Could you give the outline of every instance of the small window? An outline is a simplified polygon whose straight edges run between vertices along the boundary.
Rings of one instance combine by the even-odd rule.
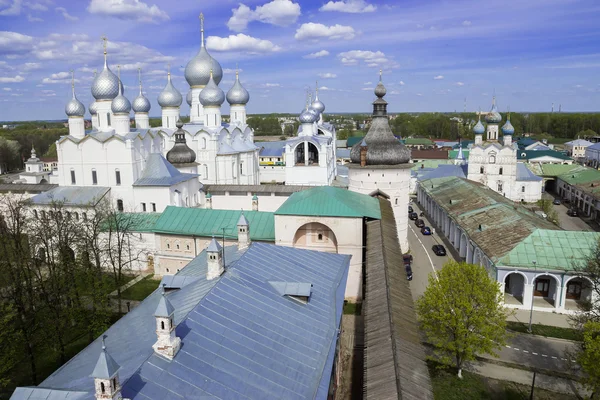
[[[111,126],[111,120],[110,113],[108,113],[107,116],[107,122],[108,126]]]
[[[72,186],[73,185],[77,184],[76,183],[76,179],[75,172],[72,168],[70,171],[71,179]]]
[[[501,168],[503,167],[499,168],[499,175],[502,175],[503,173],[503,168]]]
[[[164,330],[165,328],[164,321],[161,321],[161,329]]]
[[[166,247],[168,248],[166,249],[170,249],[170,245],[168,242]]]
[[[186,244],[186,249],[189,250],[190,250],[190,248],[189,243],[187,246]]]
[[[318,240],[321,241],[323,240],[323,235],[324,234],[320,233],[318,235]]]
[[[480,174],[483,174],[484,172],[484,168],[482,167],[480,167]]]
[[[179,244],[176,244],[176,249],[179,249],[180,248]]]
[[[522,192],[524,193],[525,191],[525,186],[522,186],[521,191]]]
[[[117,383],[116,378],[113,378],[112,382],[113,384],[113,388],[116,389],[117,385]]]
[[[151,203],[152,207],[152,211],[155,212],[156,212],[156,205],[155,203]]]
[[[498,192],[502,192],[503,188],[503,184],[502,182],[498,182]]]
[[[38,211],[36,210],[34,210],[34,215],[37,220],[38,218]]]
[[[106,391],[106,390],[105,386],[103,382],[100,383],[101,389],[101,393],[103,393],[103,395]]]
[[[121,212],[124,210],[123,204],[123,200],[122,199],[118,199],[117,202],[117,210]]]
[[[92,181],[93,185],[97,185],[97,173],[95,169],[92,169]]]
[[[120,170],[118,169],[115,170],[116,185],[121,185],[121,179]]]
[[[146,212],[146,203],[142,202],[141,204],[142,208],[142,211],[145,212]]]
[[[495,154],[491,154],[489,157],[489,163],[492,164],[496,162],[496,158]]]
[[[79,220],[79,216],[78,212],[74,212],[74,218],[77,222]]]
[[[166,270],[167,274],[169,271],[169,269],[167,267]]]

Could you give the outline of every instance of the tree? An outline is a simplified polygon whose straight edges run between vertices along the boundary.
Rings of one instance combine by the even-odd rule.
[[[506,337],[506,322],[507,312],[499,301],[502,294],[497,283],[482,266],[452,261],[445,265],[436,275],[430,273],[428,286],[423,296],[416,301],[418,320],[422,329],[433,346],[438,360],[446,364],[452,364],[458,369],[458,377],[462,379],[462,369],[465,362],[475,359],[475,355],[484,353],[496,355],[494,350],[504,345]]]
[[[559,222],[558,214],[554,208],[551,200],[546,199],[542,199],[537,201],[537,204],[546,215],[546,219],[551,222],[560,227]]]
[[[586,374],[583,378],[583,382],[589,389],[592,393],[590,397],[592,399],[600,388],[600,322],[592,321],[587,321],[583,327],[583,340],[580,351],[577,356],[577,361]]]
[[[20,354],[19,350],[20,342],[18,333],[15,328],[15,321],[17,314],[10,303],[0,302],[0,325],[3,329],[0,329],[0,390],[6,388],[10,383],[10,379],[8,372],[20,362]]]

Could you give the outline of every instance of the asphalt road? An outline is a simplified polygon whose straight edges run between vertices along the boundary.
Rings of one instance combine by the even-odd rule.
[[[521,334],[516,334],[507,341],[507,345],[498,350],[499,360],[533,367],[572,373],[572,368],[577,368],[576,364],[569,360],[568,352],[574,352],[576,344],[566,341]],[[420,233],[420,229],[415,226],[413,221],[409,221],[408,240],[413,260],[413,279],[410,283],[411,290],[414,300],[418,299],[424,292],[427,286],[429,275],[443,266],[452,256],[441,257],[434,254],[431,248],[435,244],[443,244],[441,238],[437,235],[425,236]],[[418,205],[412,204],[415,212],[420,213]],[[431,226],[428,220],[424,217],[420,217],[425,221],[426,226]],[[573,218],[578,220],[587,227],[586,223],[577,218]]]
[[[567,213],[568,207],[563,204],[558,205],[553,205],[558,215],[560,227],[566,230],[577,231],[593,231],[593,229],[585,222],[580,218],[568,216]]]

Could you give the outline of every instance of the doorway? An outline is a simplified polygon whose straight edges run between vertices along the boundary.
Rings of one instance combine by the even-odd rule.
[[[569,282],[567,285],[566,299],[580,300],[581,297],[582,283],[578,281],[574,281],[576,282]]]
[[[548,297],[550,285],[550,279],[544,278],[538,278],[536,281],[534,292],[534,296],[543,297]]]

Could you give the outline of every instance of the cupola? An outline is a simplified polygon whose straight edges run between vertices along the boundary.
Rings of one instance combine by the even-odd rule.
[[[242,210],[242,212],[237,222],[238,238],[238,249],[247,249],[250,244],[250,238],[249,223]]]
[[[223,248],[216,240],[214,237],[213,237],[206,250],[207,256],[207,280],[212,280],[221,276],[224,271]]]
[[[174,134],[175,136],[175,142],[174,146],[170,149],[166,156],[167,159],[170,163],[175,165],[180,164],[187,164],[194,163],[196,159],[196,155],[194,151],[187,145],[185,136],[185,132],[182,128],[183,124],[179,119],[176,124],[177,130]]]
[[[213,58],[209,54],[205,46],[204,33],[204,17],[202,13],[199,16],[201,24],[201,46],[199,52],[187,63],[185,70],[185,78],[191,88],[202,88],[209,83],[211,70],[213,73],[213,78],[217,85],[219,84],[222,78],[222,69],[219,63]]]
[[[177,337],[175,332],[174,315],[175,310],[171,303],[167,298],[165,290],[163,285],[162,294],[154,314],[156,321],[156,328],[157,340],[153,347],[153,348],[156,353],[169,359],[173,359],[177,353],[181,345],[181,339]]]
[[[103,334],[102,341],[102,349],[94,369],[91,376],[94,379],[95,395],[96,400],[114,400],[121,399],[121,387],[118,374],[120,367],[107,351],[105,340],[106,340],[107,336]]]

